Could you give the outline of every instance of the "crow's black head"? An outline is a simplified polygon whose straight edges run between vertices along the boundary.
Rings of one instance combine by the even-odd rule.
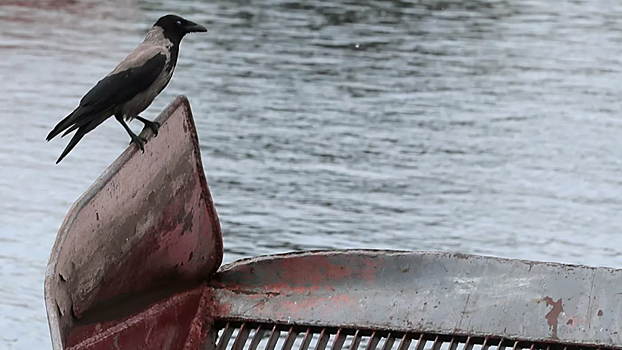
[[[176,15],[170,14],[160,18],[154,25],[162,28],[165,36],[171,40],[178,42],[183,38],[186,34],[194,32],[206,32],[207,30],[205,27]]]

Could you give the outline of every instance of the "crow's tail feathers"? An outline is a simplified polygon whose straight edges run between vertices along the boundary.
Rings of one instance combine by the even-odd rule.
[[[77,144],[91,129],[89,129],[88,126],[84,127],[79,128],[70,141],[60,156],[57,160],[56,163],[57,164],[74,148]]]
[[[77,129],[76,133],[74,135],[56,162],[57,165],[77,144],[82,138],[109,117],[108,110],[95,114],[83,109],[78,108],[60,122],[58,124],[50,133],[47,137],[48,141],[64,131],[66,132],[61,137],[65,136],[69,133]]]
[[[77,112],[79,108],[80,107],[78,107],[70,114],[58,123],[51,132],[47,135],[46,140],[47,141],[49,141],[69,127],[73,124],[77,118],[76,117]]]

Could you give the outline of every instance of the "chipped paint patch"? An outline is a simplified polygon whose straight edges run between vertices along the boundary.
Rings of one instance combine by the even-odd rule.
[[[553,301],[553,299],[549,297],[546,297],[542,299],[545,301],[547,306],[552,306],[552,309],[545,315],[549,328],[551,331],[551,338],[558,339],[558,334],[557,336],[558,329],[559,315],[563,312],[562,299],[558,299],[557,301]]]

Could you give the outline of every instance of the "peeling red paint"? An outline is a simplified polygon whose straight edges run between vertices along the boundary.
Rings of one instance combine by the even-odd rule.
[[[269,284],[264,287],[267,291],[274,291],[278,290],[302,293],[311,290],[323,289],[327,288],[326,282],[346,277],[352,274],[350,267],[339,266],[335,265],[325,256],[306,259],[287,259],[282,261],[283,267],[277,270],[280,272],[279,276],[272,276],[272,280],[288,281],[284,283]]]
[[[251,291],[257,293],[300,294],[323,290],[329,291],[334,290],[334,285],[345,279],[355,278],[360,281],[373,285],[382,269],[384,261],[375,256],[352,256],[352,260],[342,261],[327,254],[308,254],[295,259],[288,259],[286,254],[275,256],[275,259],[263,261],[259,260],[252,264],[248,264],[243,260],[236,266],[227,266],[228,270],[235,267],[235,282],[223,281],[213,281],[216,285],[220,284],[238,292],[250,292],[249,287],[255,288],[259,286],[262,290]],[[257,275],[254,271],[260,267],[261,275]],[[262,280],[261,284],[257,285],[255,280]]]
[[[569,329],[573,329],[579,325],[583,323],[583,319],[579,316],[574,315],[574,316],[569,317],[568,322],[567,320],[566,325],[568,325]]]
[[[114,344],[122,344],[122,349],[166,349],[171,350],[182,349],[191,330],[191,323],[195,317],[200,300],[204,289],[195,289],[187,292],[180,293],[153,305],[142,311],[122,319],[106,322],[96,323],[75,327],[68,337],[67,344],[68,350],[114,349]]]
[[[373,259],[366,259],[365,262],[364,267],[360,270],[359,275],[363,280],[373,282],[377,275],[384,265],[385,264],[384,259],[380,258],[375,258]]]
[[[551,330],[551,338],[556,339],[558,338],[557,334],[558,328],[559,315],[563,312],[562,299],[558,299],[555,303],[551,297],[546,297],[542,300],[545,301],[547,306],[552,306],[552,308],[545,316],[546,319]]]

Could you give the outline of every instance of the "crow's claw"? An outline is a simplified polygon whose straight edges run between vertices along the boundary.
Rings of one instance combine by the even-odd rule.
[[[154,136],[157,136],[160,125],[158,122],[154,122],[146,119],[139,116],[137,116],[136,119],[142,122],[144,125],[152,130],[154,134]]]
[[[156,136],[158,135],[158,131],[160,126],[160,124],[156,122],[152,122],[148,121],[144,123],[146,128],[147,127],[150,128],[153,132],[155,137]]]
[[[135,143],[140,150],[144,153],[144,146],[147,141],[146,139],[140,136],[134,135],[133,134],[130,144]]]

